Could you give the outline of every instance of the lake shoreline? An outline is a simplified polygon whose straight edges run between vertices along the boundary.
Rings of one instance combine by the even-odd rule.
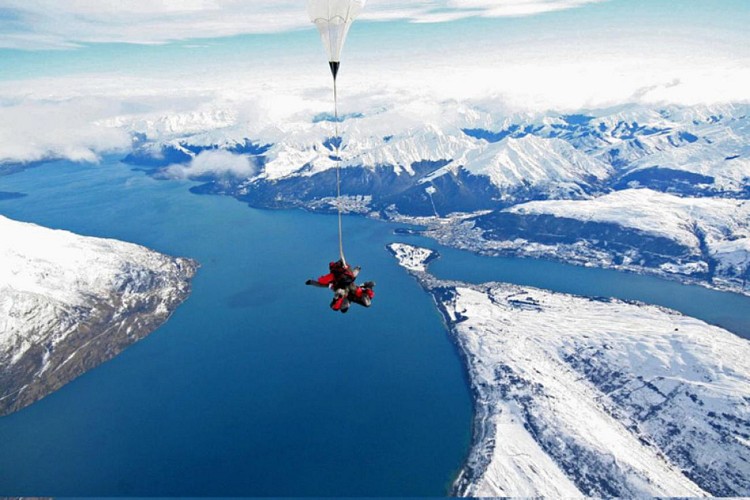
[[[563,451],[565,447],[558,449],[556,440],[549,441],[548,431],[555,428],[555,419],[562,418],[561,423],[567,426],[572,424],[563,417],[556,417],[556,410],[550,409],[550,413],[545,417],[545,408],[550,404],[554,407],[561,404],[560,396],[565,393],[565,382],[561,382],[563,392],[555,394],[562,389],[551,382],[543,383],[544,378],[533,384],[534,373],[554,375],[555,371],[543,366],[548,362],[555,363],[552,359],[540,358],[539,372],[530,360],[534,358],[537,348],[544,345],[544,340],[538,345],[530,344],[531,352],[517,346],[505,355],[502,346],[511,347],[516,336],[523,340],[525,334],[514,333],[509,340],[497,340],[514,331],[508,318],[501,316],[496,317],[490,312],[486,317],[496,322],[487,324],[488,330],[482,329],[483,321],[475,322],[478,317],[485,318],[478,310],[456,305],[457,297],[467,290],[482,296],[490,290],[510,293],[508,297],[488,295],[490,309],[498,306],[509,312],[515,310],[529,310],[525,317],[533,317],[543,311],[542,306],[532,295],[537,294],[537,298],[546,297],[583,304],[601,304],[602,311],[611,306],[632,312],[637,311],[645,318],[658,322],[667,319],[667,325],[674,325],[673,321],[680,322],[680,328],[674,328],[674,334],[663,331],[664,325],[651,330],[657,339],[666,336],[699,352],[703,349],[712,354],[712,343],[701,332],[694,331],[681,338],[684,325],[689,333],[694,328],[715,329],[685,315],[663,308],[614,300],[596,299],[523,287],[516,285],[492,281],[480,284],[471,284],[457,280],[446,280],[438,278],[431,274],[426,265],[414,266],[415,257],[398,253],[389,246],[390,251],[407,271],[431,297],[440,313],[447,331],[462,360],[468,379],[473,400],[474,416],[472,423],[472,444],[464,465],[457,475],[450,491],[450,496],[528,496],[570,496],[571,491],[581,494],[598,496],[607,492],[616,496],[626,494],[655,494],[671,496],[688,492],[693,496],[699,492],[723,495],[729,492],[741,492],[743,487],[736,491],[730,486],[732,474],[740,467],[743,452],[737,451],[727,462],[727,471],[725,475],[715,475],[709,463],[700,458],[699,454],[689,451],[695,449],[694,445],[704,438],[693,436],[701,427],[697,424],[694,430],[678,436],[674,444],[676,451],[668,452],[669,460],[665,460],[658,452],[659,448],[668,449],[673,436],[670,432],[655,432],[646,418],[639,424],[637,416],[643,414],[640,404],[653,404],[647,397],[642,401],[627,394],[637,394],[640,387],[623,392],[622,399],[599,401],[599,391],[607,391],[608,384],[624,384],[623,389],[632,382],[605,377],[603,383],[579,370],[593,360],[591,367],[594,371],[604,369],[598,362],[602,360],[596,354],[589,360],[584,356],[579,359],[572,353],[579,364],[566,357],[562,363],[566,368],[563,380],[574,384],[576,397],[588,394],[588,401],[596,401],[597,412],[619,429],[616,415],[624,415],[631,411],[636,411],[630,416],[633,429],[628,428],[621,438],[638,448],[621,450],[621,459],[628,460],[628,453],[640,454],[642,459],[654,460],[654,465],[661,469],[661,474],[667,474],[664,484],[646,481],[647,487],[636,481],[630,482],[628,466],[623,466],[622,472],[616,459],[612,468],[606,457],[610,455],[604,450],[590,449],[586,459],[603,467],[602,478],[618,478],[611,490],[600,490],[603,484],[597,480],[592,482],[586,472],[585,459],[580,472],[575,464],[575,455]],[[679,396],[685,391],[678,391],[668,396],[677,398],[666,406],[679,409],[686,400],[692,405],[691,409],[699,420],[707,418],[710,425],[717,412],[705,410],[700,396],[690,395],[691,383],[686,382],[687,396]],[[520,426],[533,438],[511,438],[509,427]],[[694,461],[697,468],[696,476],[681,472]],[[576,441],[576,434],[570,434],[572,449],[587,441]],[[569,318],[561,317],[563,323],[577,317],[577,309],[569,311]],[[526,458],[514,458],[519,451],[519,447],[531,454]],[[647,468],[638,473],[647,476],[662,477]],[[739,395],[735,400],[734,412],[741,412],[741,399]],[[595,333],[597,328],[608,329],[611,325],[606,320],[597,327],[591,327]],[[494,365],[494,355],[498,360],[507,358],[509,364]],[[721,443],[707,433],[705,438],[714,445]],[[697,387],[706,382],[697,371]],[[633,377],[646,368],[633,366]],[[746,350],[747,344],[738,339],[736,346]],[[424,251],[418,248],[396,243],[391,246],[409,247],[413,250]],[[639,375],[631,381],[637,386],[643,381]],[[542,460],[538,467],[533,455],[539,452],[543,452],[537,459]],[[733,422],[736,417],[722,413],[728,422]],[[422,261],[423,265],[427,260],[434,261],[438,255],[434,254]],[[503,470],[510,475],[506,480],[499,476]],[[582,335],[581,342],[585,345],[590,336]],[[678,459],[678,468],[671,465],[671,459]],[[555,479],[556,475],[565,483],[558,486]],[[622,328],[628,321],[619,323],[614,328]],[[664,414],[656,419],[666,418],[669,413],[666,409]],[[731,332],[726,331],[721,335],[737,336]],[[695,333],[701,333],[698,337],[693,337],[695,345],[690,340]],[[663,378],[657,377],[654,382],[658,385]],[[592,409],[584,405],[581,410],[588,411]],[[505,443],[499,452],[500,441]],[[628,331],[642,331],[629,327]],[[681,370],[678,362],[674,370]],[[648,338],[648,327],[643,332]],[[521,414],[515,408],[520,404]],[[707,363],[717,363],[706,358]],[[656,394],[663,394],[655,387]],[[740,375],[734,383],[740,383]],[[502,436],[510,442],[501,441]],[[562,410],[562,415],[571,414]],[[657,453],[651,448],[657,446]],[[587,402],[584,397],[580,404]],[[499,342],[495,348],[493,342]],[[734,362],[740,362],[741,356]],[[716,391],[720,384],[712,389]],[[622,346],[627,346],[627,339]],[[604,350],[608,349],[605,341]],[[591,443],[599,442],[594,439]],[[679,425],[678,420],[673,423]]]
[[[3,330],[0,336],[0,417],[9,415],[48,396],[83,374],[118,355],[168,322],[176,310],[191,294],[193,280],[200,265],[195,260],[165,255],[141,246],[113,239],[91,238],[67,231],[57,231],[34,224],[23,223],[0,216],[3,233],[11,235],[0,247],[4,263],[12,269],[11,274],[3,274],[0,286],[0,308]]]
[[[623,273],[654,277],[685,285],[697,286],[723,293],[731,293],[750,298],[750,283],[743,284],[726,280],[719,277],[713,282],[679,273],[672,273],[652,267],[631,265],[615,264],[593,260],[584,253],[571,253],[565,256],[549,252],[531,252],[522,247],[496,248],[493,244],[503,244],[501,240],[489,240],[462,232],[462,236],[470,236],[465,239],[456,239],[453,229],[458,229],[458,223],[475,214],[457,214],[452,217],[437,219],[433,217],[415,217],[396,214],[384,214],[363,210],[359,211],[342,212],[346,216],[362,217],[369,220],[412,227],[394,229],[394,234],[400,235],[425,237],[443,246],[472,253],[479,256],[549,261],[580,267],[610,270]],[[326,215],[336,215],[332,208],[323,208],[319,205],[276,206],[264,204],[254,204],[245,199],[229,194],[196,192],[190,191],[194,194],[202,196],[229,196],[253,209],[273,211],[298,210],[311,214]]]
[[[686,285],[695,285],[716,291],[750,297],[750,283],[731,282],[718,276],[716,283],[679,273],[672,273],[646,266],[615,264],[594,260],[584,253],[571,253],[564,255],[547,251],[528,251],[524,246],[510,247],[500,247],[504,242],[500,240],[489,240],[466,231],[461,231],[458,238],[453,230],[458,230],[458,224],[467,216],[459,215],[455,219],[451,218],[437,221],[405,216],[399,216],[393,219],[386,219],[387,222],[409,224],[420,228],[403,231],[402,234],[418,235],[432,240],[444,246],[473,253],[478,256],[523,259],[530,259],[562,263],[578,267],[604,269],[625,273],[654,277]],[[365,215],[376,220],[384,220],[379,218]]]

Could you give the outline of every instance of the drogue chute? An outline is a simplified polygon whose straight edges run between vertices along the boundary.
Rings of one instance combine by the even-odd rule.
[[[351,25],[364,7],[366,0],[308,0],[308,12],[310,19],[318,28],[324,46],[327,53],[330,67],[335,81],[337,75],[344,43]]]

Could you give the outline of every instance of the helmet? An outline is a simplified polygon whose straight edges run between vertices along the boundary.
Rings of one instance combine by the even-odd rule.
[[[349,266],[345,266],[342,260],[338,260],[338,261],[329,263],[329,269],[331,272],[344,270]]]

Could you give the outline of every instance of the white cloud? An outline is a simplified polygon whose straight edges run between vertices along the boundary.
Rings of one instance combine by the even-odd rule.
[[[118,74],[78,75],[0,82],[0,162],[25,162],[53,157],[94,162],[106,152],[129,150],[132,133],[145,133],[150,140],[171,141],[188,136],[194,144],[222,144],[247,138],[264,143],[309,144],[334,131],[330,121],[310,125],[314,116],[332,111],[330,75],[316,64],[311,72],[294,66],[265,70],[235,68],[191,74],[145,78]],[[474,117],[503,116],[516,111],[542,112],[546,110],[565,112],[626,103],[703,104],[750,101],[750,66],[742,59],[712,57],[711,53],[699,55],[688,45],[686,55],[663,54],[657,57],[638,50],[638,57],[610,48],[608,53],[592,50],[586,60],[570,60],[551,50],[542,54],[536,48],[465,56],[457,72],[454,59],[407,69],[405,65],[380,65],[370,60],[358,68],[356,59],[341,77],[339,110],[342,114],[363,113],[365,118],[357,121],[359,141],[432,126],[437,128],[470,126],[491,128],[492,123],[466,123]],[[212,158],[208,155],[186,169],[175,168],[171,175],[194,176],[203,171],[247,173],[253,167],[234,158]]]
[[[279,0],[272,2],[251,2],[243,0],[69,0],[0,0],[0,12],[14,19],[0,30],[0,46],[15,48],[65,48],[81,43],[114,42],[149,44],[169,41],[230,36],[241,34],[279,32],[306,26],[306,11],[298,2]]]
[[[104,126],[96,122],[99,118],[117,113],[119,106],[117,102],[94,98],[77,98],[58,102],[40,101],[24,101],[4,106],[0,105],[0,163],[20,161],[24,162],[41,160],[49,158],[64,158],[76,161],[96,162],[102,152],[125,150],[131,143],[129,134],[121,129]]]
[[[309,26],[304,1],[298,0],[251,1],[245,0],[64,0],[0,0],[0,47],[32,49],[47,48],[69,48],[81,43],[118,42],[147,44],[181,40],[221,37],[253,33],[272,33],[298,29]],[[378,20],[407,20],[413,22],[445,22],[473,16],[499,17],[504,16],[523,16],[574,8],[604,0],[419,0],[409,2],[382,0],[368,3],[361,19]]]
[[[488,17],[515,17],[533,15],[563,10],[580,7],[587,4],[603,2],[607,0],[559,0],[555,1],[545,0],[513,0],[509,1],[487,0],[448,0],[448,4],[453,7],[462,9],[466,12],[473,9],[479,12],[481,16]]]
[[[175,178],[198,178],[202,176],[209,175],[222,178],[230,177],[239,178],[249,178],[254,176],[258,171],[258,167],[254,160],[247,156],[238,155],[224,150],[208,150],[200,153],[187,165],[173,165],[166,168],[164,172],[168,177]]]

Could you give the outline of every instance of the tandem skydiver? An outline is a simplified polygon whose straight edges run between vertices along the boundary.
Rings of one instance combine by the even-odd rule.
[[[306,285],[328,288],[334,291],[334,296],[330,305],[332,310],[344,313],[348,311],[351,301],[366,307],[370,307],[374,294],[373,290],[375,283],[371,281],[366,282],[360,286],[354,282],[360,271],[360,266],[352,268],[342,260],[329,263],[329,273],[320,277],[316,280],[310,279],[306,281]]]

